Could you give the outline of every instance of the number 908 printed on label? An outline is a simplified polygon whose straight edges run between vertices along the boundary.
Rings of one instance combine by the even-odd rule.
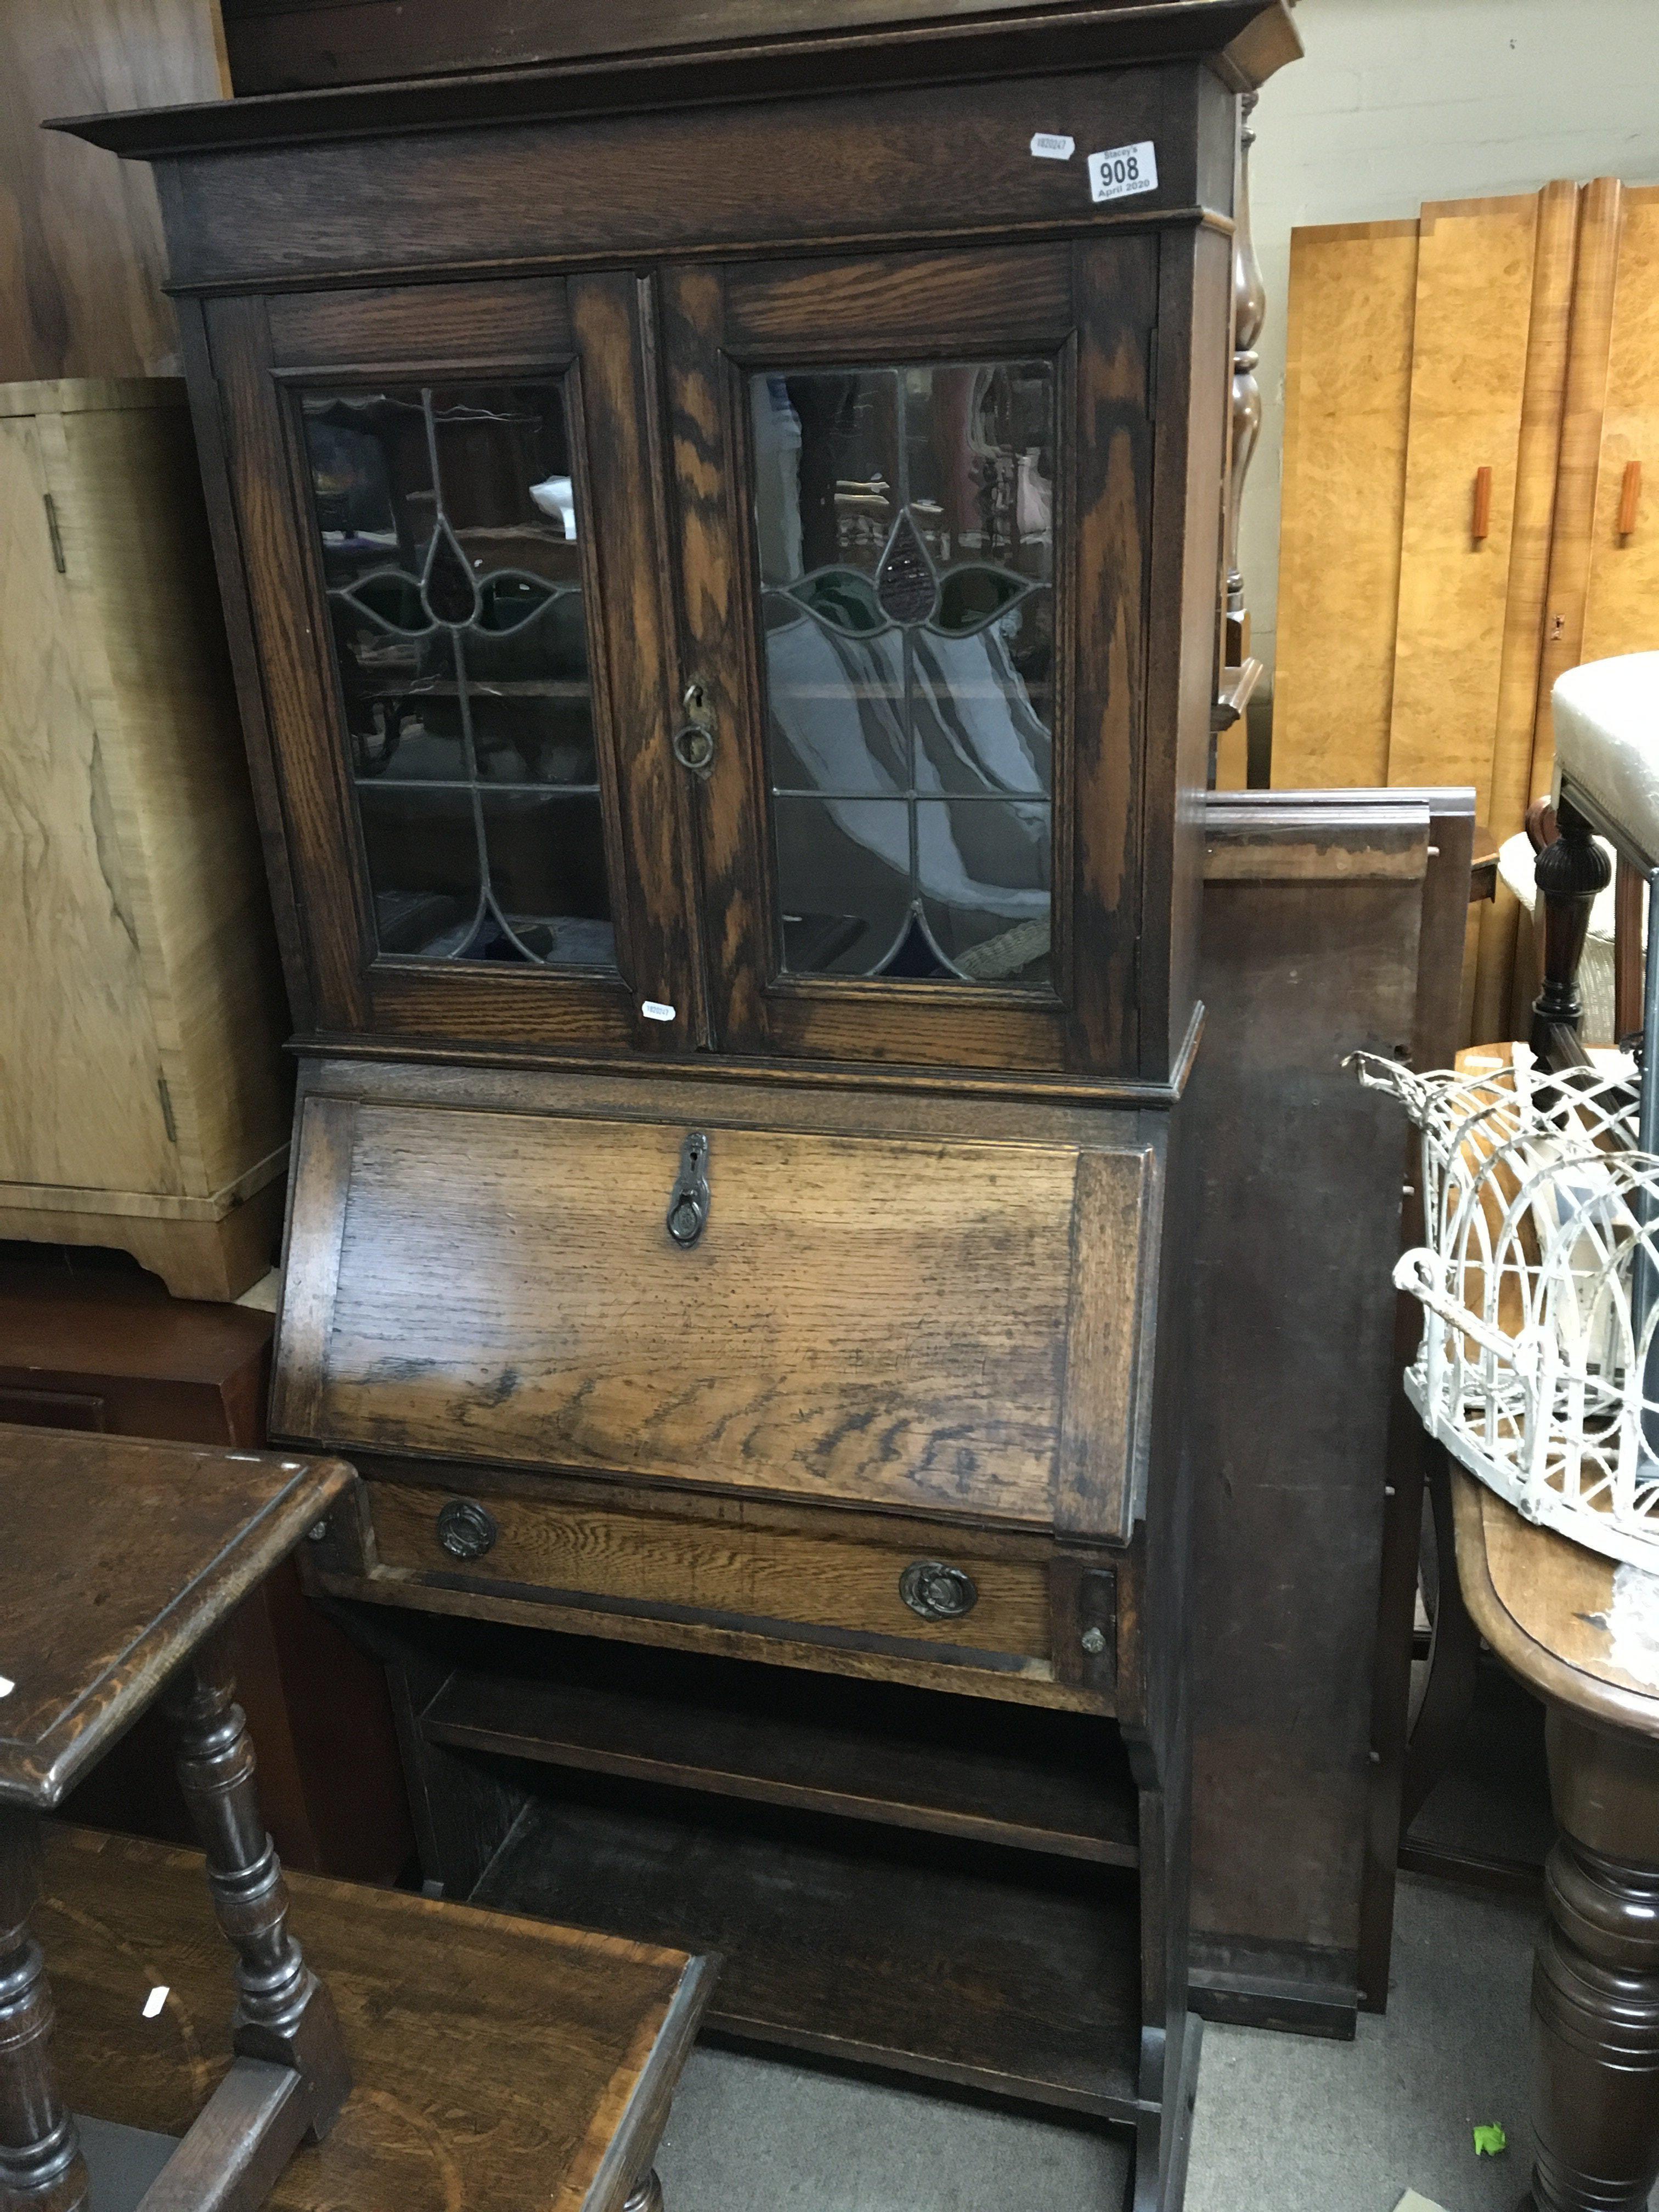
[[[1108,202],[1157,190],[1159,180],[1154,142],[1144,142],[1089,155],[1087,166],[1091,195],[1094,203]]]

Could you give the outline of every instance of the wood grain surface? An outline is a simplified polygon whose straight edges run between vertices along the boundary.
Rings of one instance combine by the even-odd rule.
[[[1497,696],[1491,790],[1481,822],[1499,845],[1520,829],[1535,790],[1532,783],[1534,744],[1574,297],[1580,194],[1576,184],[1564,181],[1549,184],[1540,196],[1525,380],[1518,436],[1504,628]],[[1495,871],[1492,903],[1480,913],[1472,1035],[1484,1040],[1510,1034],[1519,903]]]
[[[1070,1148],[841,1138],[792,1131],[710,1128],[708,1225],[694,1248],[676,1247],[664,1218],[688,1122],[627,1123],[359,1105],[355,1109],[342,1230],[337,1148],[301,1144],[288,1273],[301,1302],[318,1271],[337,1274],[329,1321],[312,1313],[304,1334],[319,1382],[295,1366],[283,1322],[278,1416],[285,1430],[378,1449],[692,1480],[825,1499],[968,1510],[977,1516],[1043,1525],[1054,1514],[1057,1440],[1067,1397],[1063,1352],[1073,1274],[1072,1222],[1079,1154]],[[1117,1431],[1083,1418],[1093,1490],[1081,1515],[1098,1534],[1121,1527],[1128,1461],[1123,1431],[1139,1346],[1118,1341]],[[1140,1154],[1101,1153],[1101,1173],[1133,1187],[1147,1170]],[[1089,1406],[1105,1408],[1107,1385],[1091,1376]],[[464,1163],[465,1206],[448,1200]]]
[[[557,1799],[532,1801],[475,1893],[480,1902],[720,1953],[722,1973],[709,2009],[709,2024],[751,2039],[1119,2119],[1133,2117],[1140,2033],[1133,1884],[1104,1869],[1056,1865],[1042,1882],[1012,1854],[876,1831],[836,1829],[749,1808],[583,1801],[566,1780]]]
[[[1419,224],[1414,221],[1302,229],[1292,233],[1272,773],[1276,788],[1383,785],[1388,780],[1419,245]]]
[[[0,80],[8,93],[0,133],[0,195],[7,207],[7,247],[0,278],[0,377],[152,376],[178,371],[178,338],[171,308],[161,289],[167,265],[154,183],[147,173],[40,129],[45,118],[70,111],[128,109],[172,102],[216,100],[228,93],[216,0],[15,0],[0,13]]]
[[[1109,1864],[1133,1866],[1138,1860],[1139,1798],[1118,1737],[1073,1717],[962,1701],[947,1704],[909,1690],[752,1672],[681,1656],[672,1659],[563,1641],[552,1669],[527,1677],[456,1668],[418,1717],[426,1741],[583,1772],[605,1774]]]
[[[1454,1463],[1450,1470],[1455,1520],[1457,1563],[1463,1594],[1477,1627],[1498,1656],[1539,1696],[1594,1718],[1659,1739],[1659,1690],[1613,1663],[1608,1619],[1616,1563],[1554,1532],[1527,1522],[1515,1509]]]
[[[1573,312],[1564,395],[1562,431],[1530,785],[1534,794],[1550,787],[1555,766],[1552,694],[1558,677],[1583,661],[1623,216],[1624,187],[1617,178],[1599,178],[1584,187],[1581,209]]]
[[[237,94],[264,93],[307,85],[345,84],[430,72],[486,69],[740,41],[751,42],[830,33],[903,31],[904,27],[1053,12],[1049,0],[711,0],[690,10],[664,0],[516,0],[513,6],[484,5],[458,14],[442,0],[226,0],[225,32]],[[1115,11],[1156,15],[1139,0],[1103,0],[1092,14],[1108,25]],[[1231,40],[1260,15],[1276,31],[1275,9],[1243,9],[1224,35]]]
[[[1413,325],[1412,385],[1388,781],[1401,786],[1473,784],[1480,819],[1491,808],[1498,696],[1502,662],[1539,213],[1535,194],[1424,207]],[[1471,489],[1482,466],[1492,468],[1491,535],[1479,543],[1471,536]]]
[[[1582,656],[1587,660],[1659,648],[1659,396],[1653,369],[1659,355],[1659,187],[1624,192]],[[1620,530],[1626,467],[1633,461],[1643,468],[1641,496],[1628,535]]]
[[[774,1529],[743,1519],[688,1520],[668,1513],[644,1516],[473,1490],[501,1531],[489,1552],[472,1566],[455,1560],[437,1539],[437,1514],[456,1492],[376,1481],[368,1487],[380,1559],[388,1568],[441,1577],[452,1585],[537,1586],[569,1599],[612,1599],[644,1610],[668,1607],[764,1622],[859,1631],[918,1643],[1047,1659],[1049,1650],[1048,1576],[1043,1563],[981,1555],[971,1537],[918,1525],[907,1542],[873,1540],[855,1524],[843,1534]],[[918,1558],[957,1565],[974,1580],[979,1598],[968,1615],[947,1620],[926,1620],[904,1604],[898,1585],[904,1569]]]
[[[647,2162],[712,1980],[706,1961],[646,1944],[293,1874],[291,1923],[307,1959],[327,1983],[341,2020],[356,2085],[326,2143],[297,2152],[269,2201],[284,2212],[617,2212],[635,2171]],[[47,1953],[58,2007],[56,2055],[70,2105],[95,2117],[166,2133],[182,2132],[228,2069],[232,1993],[223,1941],[214,1923],[198,1856],[126,1838],[64,1828],[51,1832],[38,1929]],[[156,1986],[167,1994],[153,2021],[141,2015]]]
[[[279,1048],[288,1025],[182,385],[71,380],[0,387],[0,471],[7,479],[0,546],[8,605],[20,611],[0,645],[0,692],[9,740],[0,776],[0,923],[14,953],[0,981],[0,1036],[16,1077],[0,1107],[0,1235],[124,1245],[184,1293],[234,1297],[270,1263],[273,1203],[246,1208],[279,1179],[286,1159],[290,1087]]]
[[[0,755],[0,922],[8,951],[0,969],[0,1026],[10,1074],[0,1103],[0,1175],[6,1182],[182,1194],[183,1169],[162,1111],[163,1060],[131,904],[131,884],[117,836],[108,766],[94,721],[67,580],[57,571],[46,505],[48,483],[37,417],[27,414],[0,420],[0,588],[8,613],[0,637],[0,714],[7,736]]]
[[[48,1809],[150,1701],[173,1667],[218,1625],[356,1480],[343,1463],[19,1427],[0,1427],[0,1672],[11,1684],[0,1706],[0,1799]]]

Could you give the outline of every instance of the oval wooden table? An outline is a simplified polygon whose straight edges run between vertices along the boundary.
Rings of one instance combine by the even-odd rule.
[[[1659,1692],[1613,1663],[1608,1622],[1614,1564],[1528,1522],[1455,1465],[1452,1468],[1458,1577],[1474,1622],[1500,1659],[1545,1702],[1551,1789],[1559,1834],[1547,1868],[1547,1920],[1537,1948],[1532,1998],[1535,2164],[1526,2205],[1540,2212],[1642,2212],[1659,2171]]]

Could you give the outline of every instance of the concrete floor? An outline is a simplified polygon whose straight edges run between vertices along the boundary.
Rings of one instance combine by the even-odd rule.
[[[1409,2187],[1449,2212],[1511,2212],[1528,2174],[1527,2016],[1534,1911],[1527,1905],[1404,1877],[1401,1882],[1390,2007],[1385,2018],[1362,2017],[1356,2042],[1342,2045],[1247,2029],[1206,2027],[1188,2194],[1187,2212],[1390,2212]],[[1112,2137],[707,2048],[695,2053],[682,2083],[659,2162],[670,2212],[1118,2212],[1124,2154]],[[1501,2121],[1512,2147],[1498,2160],[1474,2156],[1471,2125]]]

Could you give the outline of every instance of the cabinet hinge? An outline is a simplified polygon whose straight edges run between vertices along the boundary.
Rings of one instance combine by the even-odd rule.
[[[164,1076],[157,1076],[157,1088],[167,1141],[176,1145],[178,1141],[178,1131],[168,1085]]]
[[[51,492],[42,495],[55,568],[61,574],[67,574],[67,569],[61,533],[53,496]]]

